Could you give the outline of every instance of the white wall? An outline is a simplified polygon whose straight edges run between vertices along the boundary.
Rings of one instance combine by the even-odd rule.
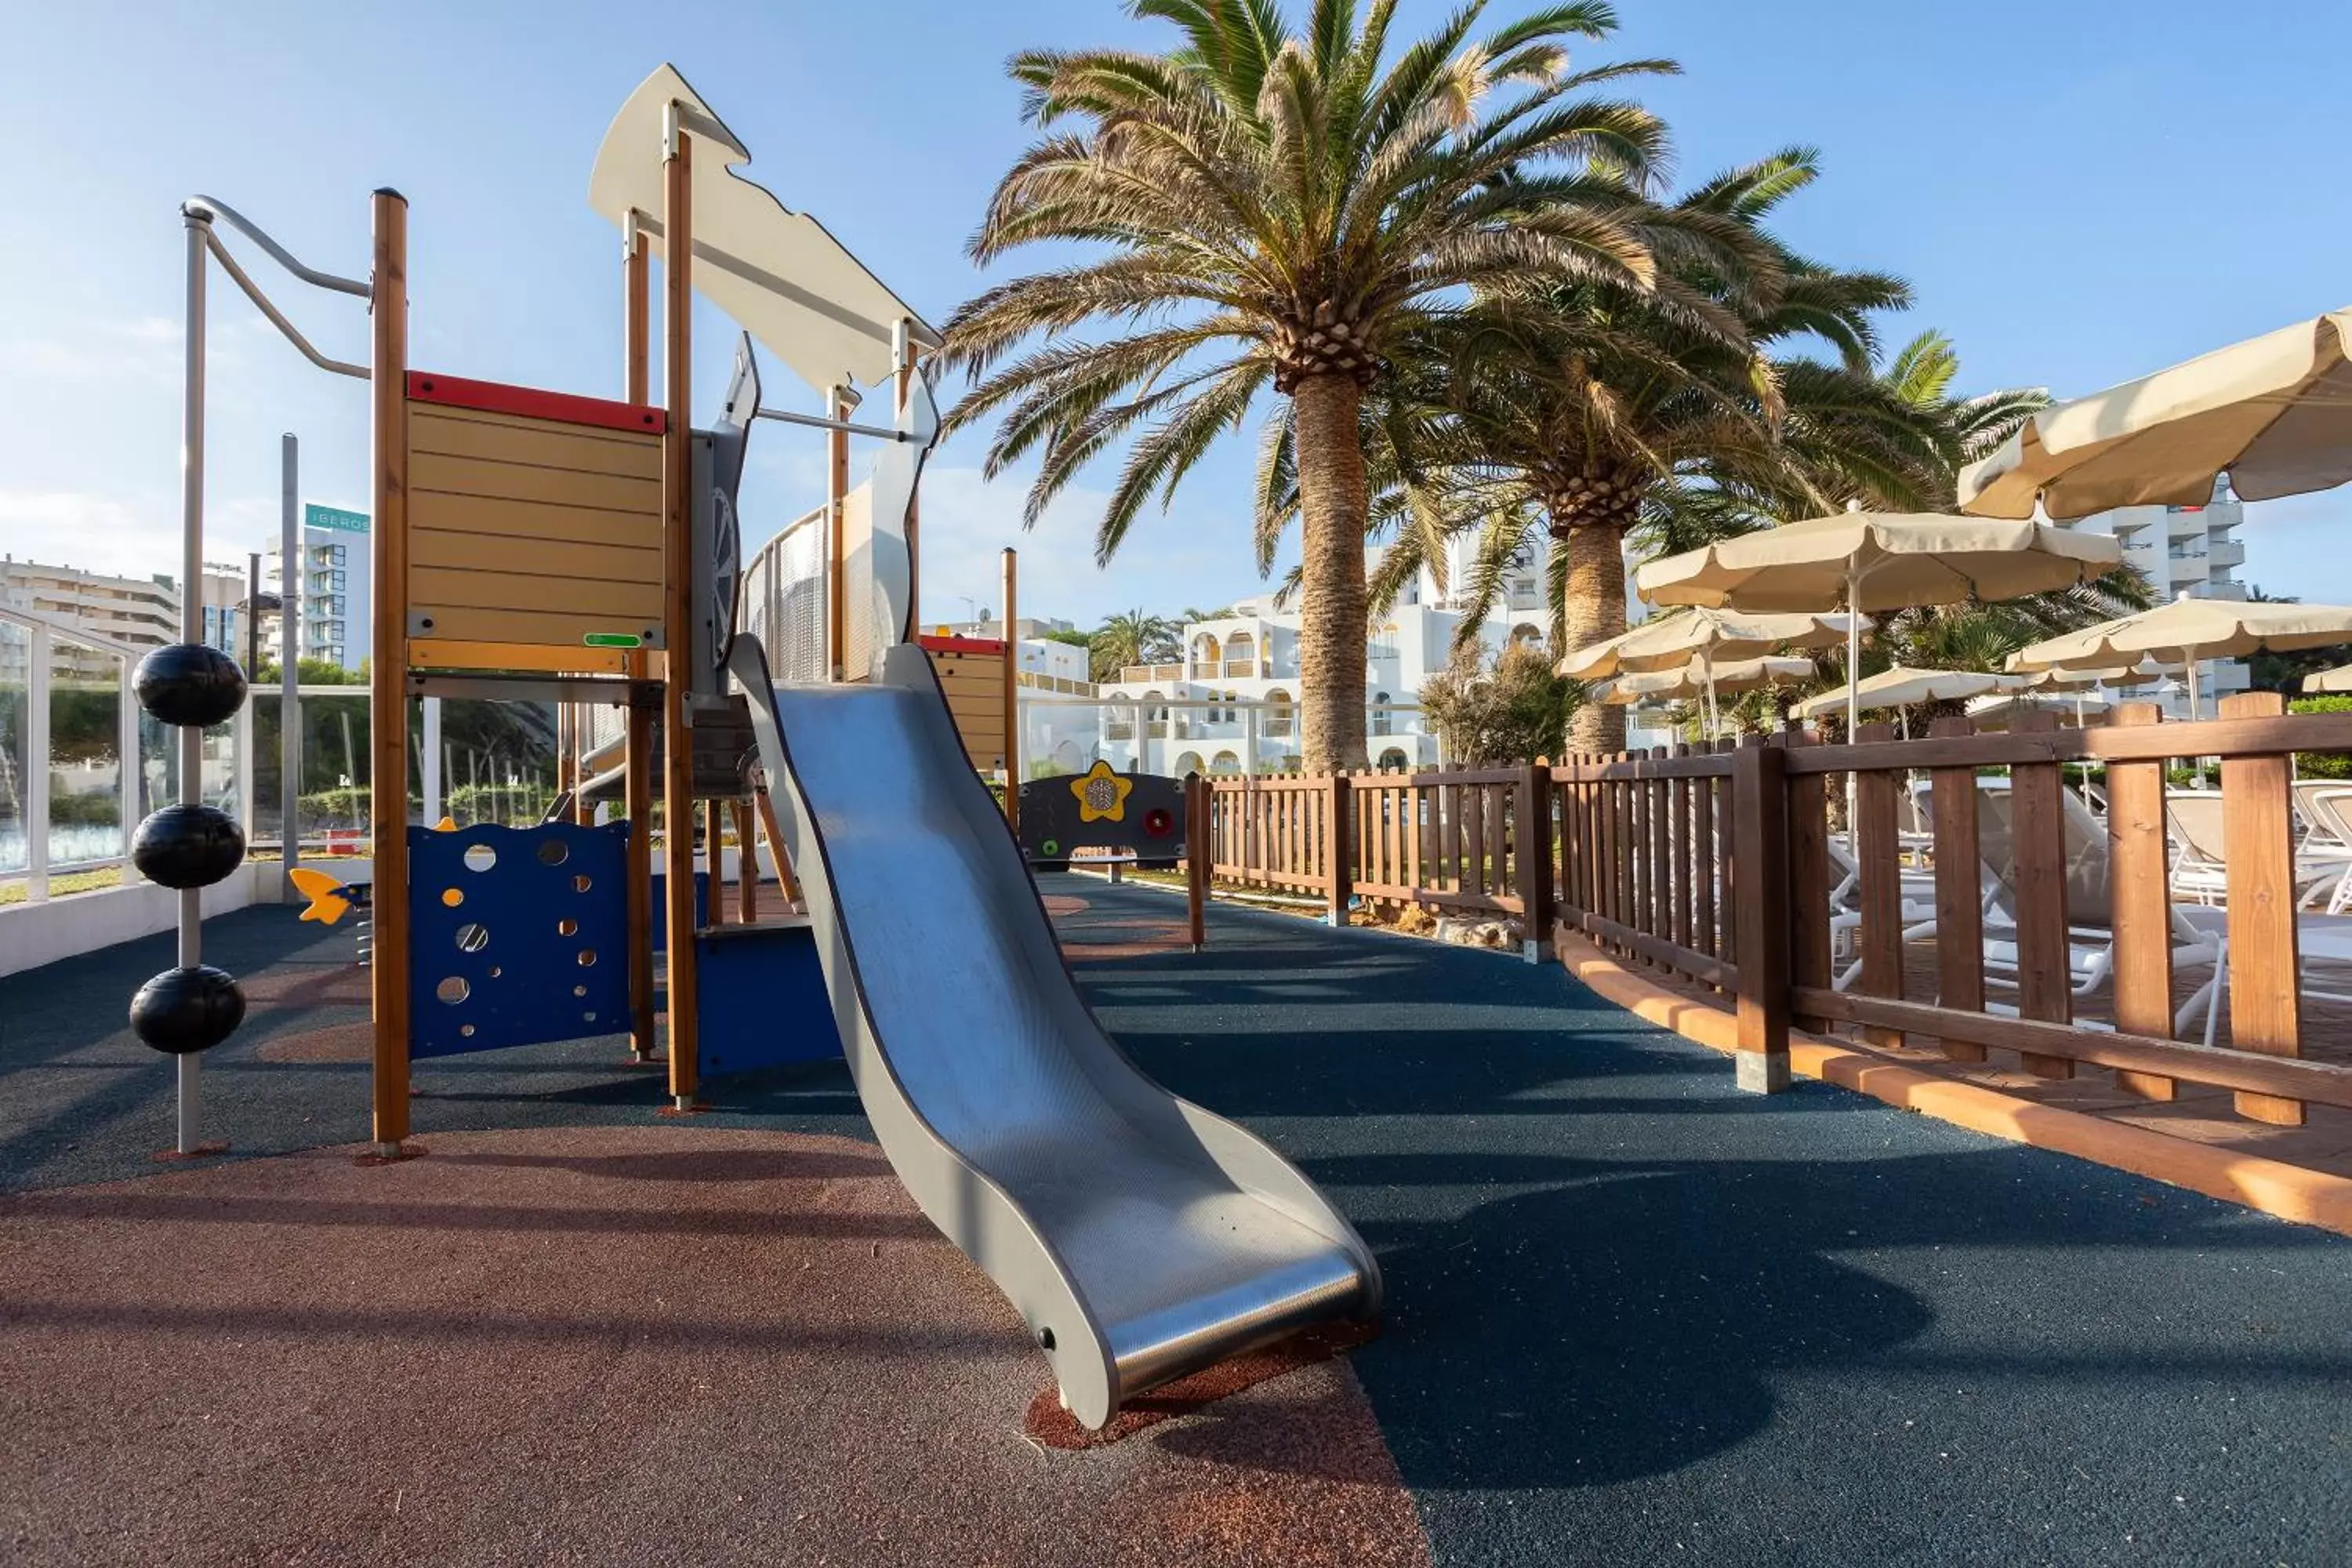
[[[57,897],[42,902],[0,907],[0,976],[16,973],[82,953],[175,929],[181,894],[144,881],[127,887]],[[220,883],[203,890],[203,911],[206,918],[232,912],[256,901],[256,885],[266,880],[269,889],[262,902],[273,898],[281,880],[277,862],[247,865]],[[124,995],[119,1005],[127,1009],[130,998]]]

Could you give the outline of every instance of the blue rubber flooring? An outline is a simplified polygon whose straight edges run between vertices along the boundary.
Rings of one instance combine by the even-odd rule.
[[[1352,1357],[1442,1563],[2344,1563],[2352,1552],[2352,1243],[2064,1157],[2007,1145],[1811,1082],[1769,1100],[1738,1094],[1726,1059],[1640,1022],[1548,965],[1220,907],[1205,953],[1131,951],[1075,969],[1102,1020],[1145,1068],[1181,1093],[1249,1122],[1321,1182],[1381,1253],[1390,1304],[1383,1335]],[[141,1174],[169,1131],[170,1067],[131,1042],[121,1016],[131,989],[170,957],[163,938],[0,982],[0,1188]],[[660,1089],[604,1041],[515,1050],[419,1070],[418,1130],[653,1121]],[[365,1137],[365,1066],[262,1061],[256,1049],[274,1033],[362,1018],[362,1012],[268,1013],[208,1059],[209,1130],[247,1154]],[[861,1134],[856,1102],[838,1067],[800,1067],[712,1085],[719,1121]],[[207,926],[208,954],[233,971],[347,961],[347,941],[259,909]],[[1159,892],[1050,879],[1090,907],[1061,922],[1072,946],[1134,943],[1138,922],[1173,921],[1181,906]]]

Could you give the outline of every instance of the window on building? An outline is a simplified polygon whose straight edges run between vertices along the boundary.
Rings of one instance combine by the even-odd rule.
[[[1375,708],[1370,716],[1370,733],[1377,735],[1387,735],[1392,732],[1392,714],[1387,710],[1386,706],[1391,700],[1391,695],[1385,691],[1377,691],[1374,698]]]
[[[1409,758],[1402,749],[1391,747],[1383,750],[1380,755],[1378,765],[1381,770],[1386,772],[1405,772],[1409,766]]]
[[[1294,718],[1291,695],[1286,689],[1277,688],[1268,690],[1265,700],[1268,705],[1264,718],[1264,733],[1269,737],[1287,737],[1293,732]]]
[[[337,544],[331,547],[331,558],[333,563],[340,566],[345,563],[347,557],[347,551],[345,545]]]

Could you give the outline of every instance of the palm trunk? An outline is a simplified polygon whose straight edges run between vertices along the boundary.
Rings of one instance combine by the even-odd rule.
[[[1367,614],[1365,552],[1369,493],[1359,426],[1361,389],[1351,374],[1326,374],[1303,377],[1294,390],[1298,479],[1303,519],[1300,665],[1303,769],[1311,774],[1366,767]]]
[[[1627,628],[1626,588],[1622,527],[1611,521],[1575,522],[1552,515],[1555,547],[1567,552],[1563,622],[1568,650],[1619,636]],[[1582,753],[1614,753],[1624,749],[1626,734],[1624,708],[1598,702],[1585,702],[1571,716],[1568,734],[1569,751]]]

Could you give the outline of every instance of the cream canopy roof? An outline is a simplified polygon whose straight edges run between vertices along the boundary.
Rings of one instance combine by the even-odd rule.
[[[2019,677],[1978,671],[1942,670],[1897,666],[1858,681],[1851,695],[1852,703],[1862,710],[1908,706],[1931,701],[1965,700],[1988,693],[2021,690],[2028,683]],[[1849,704],[1849,692],[1843,689],[1817,695],[1796,706],[1791,712],[1802,719],[1833,714]]]
[[[2042,410],[1991,456],[1962,470],[1958,487],[1963,511],[1991,517],[2029,518],[2039,496],[2049,518],[2072,519],[2132,504],[2202,505],[2212,497],[2217,476],[2226,471],[2237,496],[2258,500],[2331,488],[2352,479],[2352,308],[2347,308],[2224,348],[2131,383]]]
[[[1711,679],[1716,693],[1739,693],[1773,686],[1794,684],[1811,679],[1817,671],[1811,658],[1791,656],[1769,656],[1759,658],[1711,666],[1702,659],[1675,668],[1622,674],[1591,692],[1593,700],[1620,706],[1644,700],[1689,700],[1706,696]]]
[[[2302,692],[2308,694],[2352,692],[2352,665],[2344,665],[2304,678],[2301,683]]]
[[[2189,660],[2239,657],[2264,650],[2286,651],[2352,641],[2352,607],[2184,597],[2161,605],[2034,644],[2011,656],[2009,668],[2027,672],[2054,668],[2129,663],[2144,655]]]
[[[917,344],[936,349],[941,339],[813,217],[786,208],[766,189],[730,169],[750,163],[750,154],[673,66],[664,64],[634,90],[616,114],[599,148],[590,179],[589,205],[625,232],[632,211],[653,255],[665,257],[662,138],[665,110],[674,102],[685,109],[692,137],[693,286],[820,393],[844,382],[874,387],[896,373],[892,351],[893,326],[904,318]]]
[[[1588,680],[1625,673],[1675,668],[1698,657],[1710,659],[1746,660],[1784,647],[1827,647],[1843,639],[1848,630],[1845,616],[1807,614],[1757,615],[1710,609],[1694,609],[1650,619],[1612,638],[1573,650],[1559,663],[1559,673],[1570,679]]]
[[[1832,514],[1748,534],[1650,563],[1636,572],[1636,588],[1653,602],[1766,611],[1891,610],[1964,602],[1969,599],[2000,600],[2065,587],[2103,574],[2121,562],[2120,543],[2111,537],[2039,524],[1937,514],[1851,512]]]

